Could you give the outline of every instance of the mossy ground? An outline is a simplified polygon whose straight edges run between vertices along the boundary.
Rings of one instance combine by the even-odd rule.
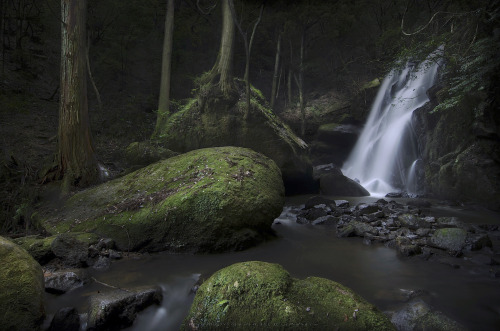
[[[327,279],[312,277],[302,280],[291,278],[288,272],[279,265],[255,261],[238,263],[220,270],[201,285],[197,293],[190,311],[183,325],[183,329],[211,330],[216,329],[255,330],[395,330],[388,318],[371,305],[348,288]],[[356,318],[352,317],[356,311]]]
[[[66,202],[64,208],[56,215],[48,215],[44,223],[46,230],[52,234],[77,231],[92,232],[114,239],[118,247],[123,250],[146,250],[150,251],[171,250],[217,251],[243,248],[269,231],[274,218],[280,214],[284,200],[284,190],[280,171],[273,161],[249,149],[230,147],[222,147],[197,150],[155,163],[123,177],[76,194]]]

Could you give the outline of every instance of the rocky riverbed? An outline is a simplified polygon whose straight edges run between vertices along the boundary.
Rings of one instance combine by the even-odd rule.
[[[308,198],[305,205],[290,207],[287,216],[295,219],[298,224],[323,225],[336,227],[338,237],[362,237],[364,244],[381,243],[388,247],[395,248],[403,257],[411,257],[415,256],[427,260],[437,261],[458,268],[467,268],[472,269],[477,273],[487,274],[495,278],[500,278],[500,230],[498,224],[472,224],[462,221],[457,217],[436,217],[430,215],[432,203],[428,200],[418,199],[411,199],[406,203],[401,203],[387,198],[380,199],[375,202],[352,205],[347,200],[334,200],[319,196]]]

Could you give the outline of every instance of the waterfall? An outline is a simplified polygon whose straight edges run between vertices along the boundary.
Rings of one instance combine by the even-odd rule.
[[[441,46],[419,65],[409,62],[403,70],[392,70],[383,81],[373,104],[366,124],[355,146],[343,167],[343,172],[346,176],[359,181],[372,195],[384,195],[390,192],[406,190],[412,193],[420,186],[417,182],[419,169],[421,169],[421,162],[417,162],[419,158],[419,152],[414,132],[411,126],[412,113],[429,101],[426,91],[434,85],[439,65],[439,59],[443,51]]]

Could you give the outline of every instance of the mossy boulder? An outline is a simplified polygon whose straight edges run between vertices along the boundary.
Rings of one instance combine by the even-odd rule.
[[[430,240],[431,245],[436,247],[442,249],[452,252],[453,254],[458,253],[465,247],[467,237],[467,233],[465,230],[458,228],[443,228],[435,231]]]
[[[191,150],[208,147],[227,146],[239,146],[249,148],[261,153],[274,160],[281,170],[288,194],[299,190],[306,191],[317,190],[317,186],[312,178],[312,166],[308,157],[308,145],[300,138],[270,110],[261,92],[252,87],[251,98],[251,107],[245,120],[246,105],[243,82],[235,80],[235,89],[229,96],[223,94],[217,86],[204,87],[204,91],[198,93],[197,98],[189,100],[179,111],[171,115],[166,125],[157,132],[156,138],[171,150],[183,153]]]
[[[293,330],[395,330],[388,318],[375,307],[346,287],[333,281],[321,278],[311,277],[301,280],[293,278],[280,265],[263,262],[254,261],[234,264],[218,271],[199,287],[190,311],[181,329],[188,330]]]
[[[22,237],[15,239],[15,243],[23,248],[39,263],[43,265],[52,260],[55,256],[51,248],[52,243],[57,236],[53,236],[45,238],[36,235],[34,236],[30,236]]]
[[[0,237],[0,261],[2,261],[2,266],[0,270],[0,329],[5,330],[38,330],[45,316],[43,303],[44,297],[44,286],[43,273],[39,264],[22,248],[7,239]]]
[[[118,249],[136,251],[190,251],[199,252],[243,249],[265,238],[270,233],[273,220],[280,215],[284,202],[284,189],[280,170],[272,160],[250,149],[235,147],[220,147],[196,150],[155,163],[122,177],[78,193],[68,199],[58,213],[49,212],[43,222],[46,230],[53,234],[78,231],[93,232],[100,236],[113,239]]]

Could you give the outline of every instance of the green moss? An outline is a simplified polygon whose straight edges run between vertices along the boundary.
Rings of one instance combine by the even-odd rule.
[[[324,124],[322,125],[318,128],[318,132],[332,132],[340,125],[337,123],[327,123],[329,124]]]
[[[197,293],[190,311],[183,325],[184,329],[195,327],[199,330],[214,329],[241,329],[268,330],[272,329],[295,330],[323,330],[340,328],[350,330],[393,330],[394,328],[386,317],[373,306],[357,295],[350,289],[330,280],[314,277],[301,280],[292,278],[280,265],[255,261],[235,264],[220,270],[201,285]],[[357,318],[352,318],[355,311]]]
[[[53,253],[51,249],[51,245],[54,240],[56,236],[46,237],[48,238],[42,238],[38,236],[28,236],[26,237],[22,237],[15,240],[15,243],[25,249],[35,260],[41,264],[44,264],[48,262],[54,257]]]
[[[60,215],[47,219],[44,223],[46,230],[52,233],[75,231],[93,232],[113,239],[122,250],[190,250],[202,251],[209,250],[223,250],[231,248],[244,248],[245,243],[234,243],[231,236],[244,229],[250,229],[260,233],[268,232],[273,221],[281,211],[284,200],[284,191],[280,172],[273,161],[249,149],[231,147],[222,147],[194,151],[158,162],[118,179],[77,194],[67,201]]]
[[[0,296],[1,330],[38,330],[44,317],[44,309],[43,305],[44,293],[44,283],[42,270],[39,264],[23,249],[8,240],[4,238],[0,237],[0,259],[3,265],[0,269]]]

